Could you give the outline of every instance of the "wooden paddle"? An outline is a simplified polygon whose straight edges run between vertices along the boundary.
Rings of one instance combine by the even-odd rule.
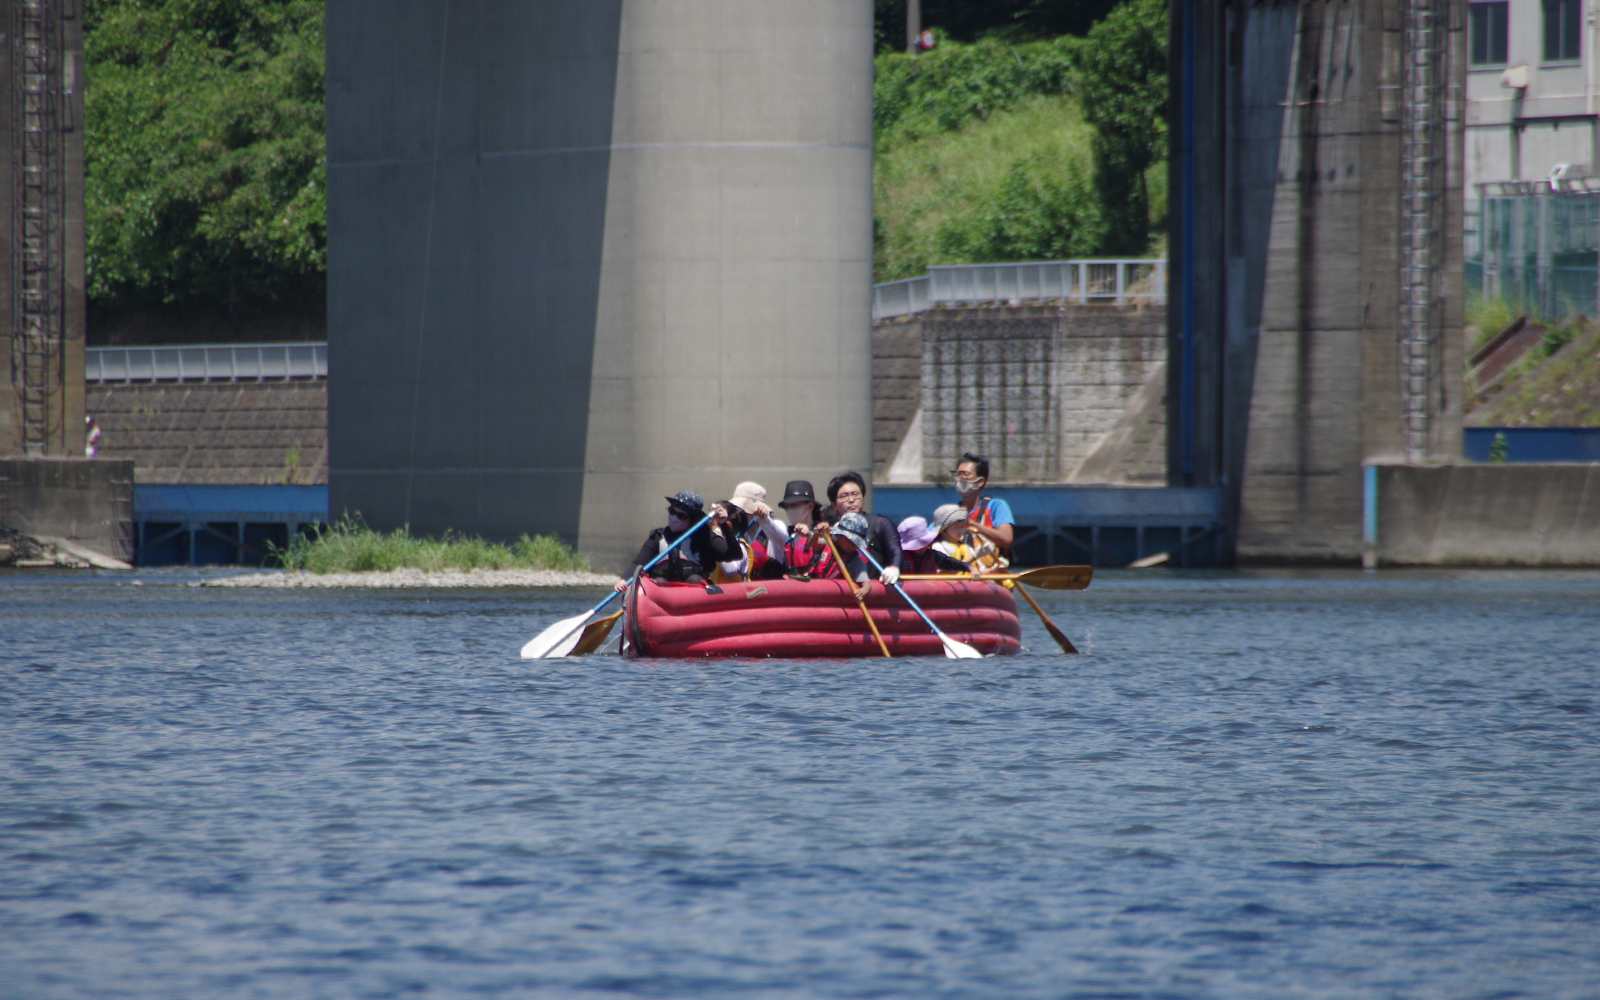
[[[1075,654],[1080,653],[1071,642],[1051,620],[1032,596],[1027,591],[1025,587],[1021,586],[1014,580],[1005,580],[1001,583],[1009,590],[1020,593],[1037,614],[1047,630],[1056,641],[1064,653]]]
[[[614,590],[608,596],[588,611],[580,615],[554,623],[526,643],[521,651],[521,658],[543,658],[567,656],[580,640],[580,634],[591,618],[605,606],[624,592]],[[663,550],[636,571],[634,577],[635,581],[666,557],[681,544],[688,540],[699,528],[711,520],[712,514],[707,514]]]
[[[884,657],[891,659],[891,655],[869,611],[861,597],[856,596],[857,603]],[[842,573],[845,572],[845,563],[832,539],[828,528],[820,527],[814,532],[821,535]],[[855,596],[854,581],[845,573],[845,583],[851,590],[853,596]]]
[[[584,628],[576,644],[566,656],[579,656],[595,652],[606,640],[617,621],[623,616],[624,612],[620,610],[611,614],[588,623]]]
[[[979,579],[1005,584],[1007,580],[1043,589],[1062,590],[1085,589],[1091,582],[1093,570],[1092,566],[1058,565],[1037,568],[1013,573],[991,573],[982,575]],[[969,580],[973,577],[948,572],[947,574],[906,574],[901,579],[918,580],[947,580],[952,581]]]

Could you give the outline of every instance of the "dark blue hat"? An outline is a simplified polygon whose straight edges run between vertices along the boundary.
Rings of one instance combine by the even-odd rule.
[[[673,506],[691,510],[696,513],[703,513],[704,502],[700,496],[688,491],[681,491],[674,496],[664,498]]]

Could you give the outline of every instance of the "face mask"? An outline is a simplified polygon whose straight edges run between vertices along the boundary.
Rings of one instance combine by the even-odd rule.
[[[971,494],[979,490],[982,480],[958,480],[954,482],[959,495],[966,496]]]
[[[668,529],[675,532],[681,532],[689,527],[690,521],[686,518],[682,517],[675,513],[669,513],[667,521]]]

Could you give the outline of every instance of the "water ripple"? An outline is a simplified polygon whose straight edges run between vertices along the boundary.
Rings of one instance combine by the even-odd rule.
[[[981,661],[637,663],[605,656],[524,664],[514,653],[533,631],[592,602],[589,592],[284,592],[194,590],[178,570],[124,588],[118,575],[0,574],[0,998],[574,996],[1326,998],[1593,997],[1600,978],[1600,739],[1593,728],[1600,575],[1581,573],[1107,573],[1086,593],[1039,595],[1054,617],[1091,654],[1062,658],[1032,622],[1025,656]]]

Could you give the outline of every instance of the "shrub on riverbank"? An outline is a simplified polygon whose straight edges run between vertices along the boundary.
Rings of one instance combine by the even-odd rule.
[[[511,545],[489,542],[479,537],[458,535],[448,532],[440,539],[412,535],[406,526],[387,533],[374,530],[358,520],[347,517],[310,536],[296,537],[287,548],[272,547],[272,556],[286,569],[315,573],[390,571],[407,567],[427,571],[487,569],[520,569],[573,571],[590,571],[590,564],[555,535],[523,536]]]

